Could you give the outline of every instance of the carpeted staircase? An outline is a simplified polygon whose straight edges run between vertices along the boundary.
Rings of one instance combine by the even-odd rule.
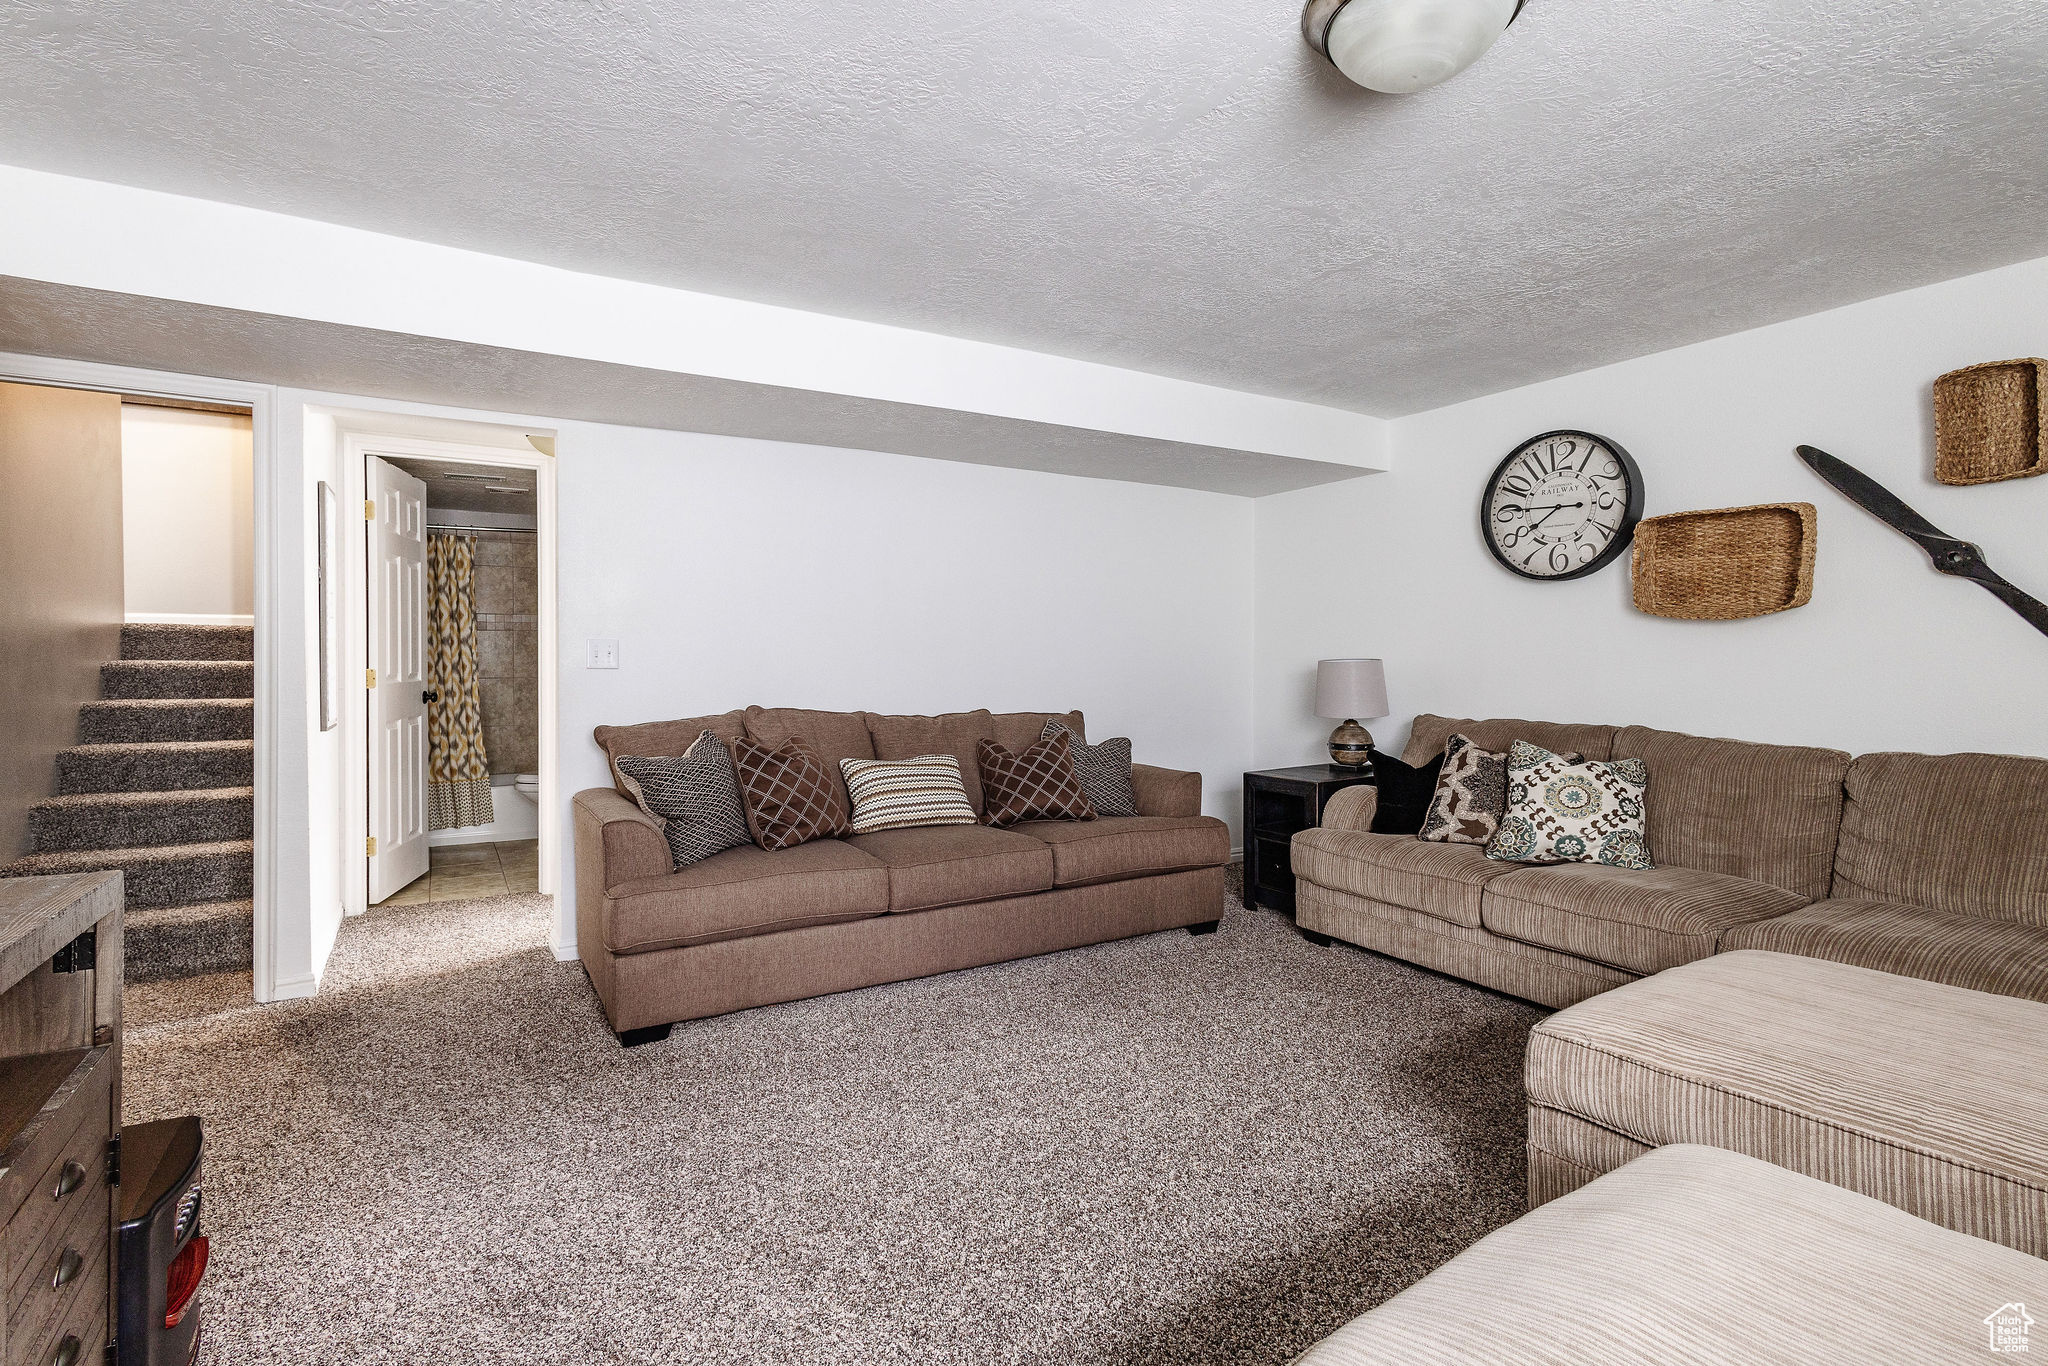
[[[248,969],[252,961],[253,795],[253,631],[245,627],[127,625],[122,634],[122,659],[101,667],[101,700],[81,707],[77,745],[57,756],[56,795],[30,808],[32,854],[0,868],[0,877],[118,869],[126,875],[125,961],[128,980],[150,980]]]

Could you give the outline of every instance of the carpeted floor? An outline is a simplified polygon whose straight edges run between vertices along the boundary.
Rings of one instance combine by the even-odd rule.
[[[378,910],[346,926],[321,997],[269,1008],[248,1004],[246,976],[137,984],[127,994],[128,1120],[198,1111],[208,1124],[206,1221],[214,1241],[201,1361],[236,1365],[397,1362],[1103,1364],[1279,1363],[1521,1211],[1523,1182],[1521,1057],[1537,1008],[1351,948],[1313,948],[1280,916],[1233,905],[1218,936],[1167,934],[679,1026],[668,1042],[623,1052],[607,1030],[580,968],[546,952],[542,899],[515,897]]]

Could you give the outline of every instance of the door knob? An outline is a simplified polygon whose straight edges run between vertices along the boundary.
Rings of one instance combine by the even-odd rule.
[[[429,689],[422,692],[422,701],[425,703],[430,703],[438,701],[439,695],[438,690]]]

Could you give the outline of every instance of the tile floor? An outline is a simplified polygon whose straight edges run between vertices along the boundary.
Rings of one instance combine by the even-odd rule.
[[[458,901],[537,891],[537,840],[445,846],[430,849],[430,872],[378,905],[393,906]]]

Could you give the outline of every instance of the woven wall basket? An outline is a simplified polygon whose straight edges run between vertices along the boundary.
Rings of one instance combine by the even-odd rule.
[[[2048,465],[2048,360],[2030,358],[1976,365],[1945,374],[1935,381],[1933,393],[1936,425],[1936,479],[1948,485],[1970,485],[2041,475]]]
[[[1817,512],[1811,503],[1778,503],[1748,507],[1685,512],[1644,519],[1636,529],[1632,558],[1633,605],[1646,614],[1684,620],[1734,620],[1770,614],[1805,605],[1812,597],[1817,537]]]

